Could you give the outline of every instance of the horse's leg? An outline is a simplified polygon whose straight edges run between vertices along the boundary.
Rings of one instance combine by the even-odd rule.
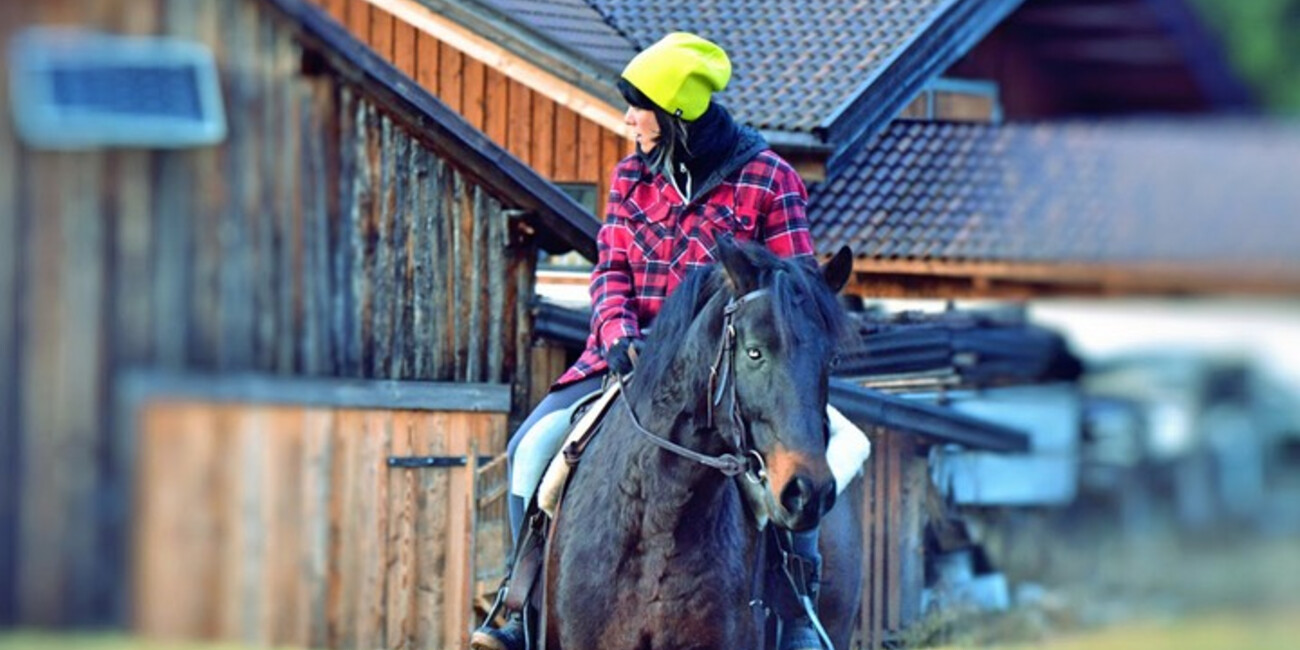
[[[856,617],[860,608],[863,549],[861,514],[865,490],[863,477],[859,474],[838,498],[836,505],[821,521],[820,547],[823,555],[822,583],[818,607],[820,618],[837,650],[846,650],[850,644]]]

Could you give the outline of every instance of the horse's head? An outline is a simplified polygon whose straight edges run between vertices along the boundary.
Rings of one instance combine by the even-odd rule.
[[[851,254],[844,247],[820,270],[796,261],[780,259],[763,248],[733,245],[726,241],[719,243],[719,257],[733,295],[729,326],[734,330],[734,348],[731,353],[734,408],[747,446],[763,458],[768,488],[761,492],[757,504],[775,524],[798,531],[816,525],[833,504],[837,490],[825,455],[828,439],[827,408],[829,371],[841,331],[844,316],[833,295],[844,285],[851,268]]]

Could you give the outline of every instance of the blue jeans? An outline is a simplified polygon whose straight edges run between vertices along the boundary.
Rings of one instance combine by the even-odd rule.
[[[511,482],[514,469],[516,452],[526,433],[531,430],[538,421],[550,414],[570,407],[583,397],[599,389],[605,376],[604,373],[588,377],[555,390],[545,396],[513,434],[508,444],[507,485]],[[510,494],[508,500],[509,515],[513,539],[517,539],[522,526],[526,504],[522,498]]]

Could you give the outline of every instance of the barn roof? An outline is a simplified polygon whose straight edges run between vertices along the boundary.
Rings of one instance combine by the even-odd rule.
[[[1294,252],[1300,247],[1300,221],[1294,216],[1300,193],[1300,124],[1246,122],[1234,120],[1142,120],[994,125],[899,121],[844,160],[834,177],[814,189],[809,208],[815,238],[825,251],[848,244],[860,258],[933,262],[1003,262],[1084,263],[1093,265],[1162,264],[1174,267],[1225,268],[1296,275],[1300,267]]]
[[[298,26],[303,46],[321,56],[345,81],[362,89],[374,102],[411,127],[413,132],[438,153],[473,177],[508,206],[528,211],[538,223],[536,234],[542,247],[554,252],[577,250],[589,259],[595,259],[595,235],[600,225],[586,209],[530,167],[516,158],[423,88],[411,82],[396,68],[352,36],[320,9],[302,0],[264,0],[289,16]]]
[[[720,43],[734,61],[732,83],[719,97],[740,119],[774,135],[774,139],[820,136],[826,130],[856,131],[877,128],[899,111],[926,82],[958,59],[1022,0],[916,0],[902,3],[895,0],[717,0],[709,2],[648,2],[641,0],[476,0],[466,3],[522,25],[558,47],[603,69],[610,84],[630,57],[671,30],[693,31]]]

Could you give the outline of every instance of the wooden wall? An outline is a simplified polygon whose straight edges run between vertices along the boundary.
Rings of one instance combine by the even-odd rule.
[[[310,408],[282,406],[155,401],[141,412],[133,553],[134,630],[152,639],[211,639],[255,645],[325,648],[466,648],[472,620],[471,595],[477,496],[475,467],[388,468],[388,456],[463,456],[505,445],[506,414]]]
[[[919,620],[924,580],[924,537],[925,519],[924,506],[930,487],[927,459],[914,436],[877,428],[872,436],[872,454],[864,471],[867,490],[862,520],[864,545],[861,610],[854,647],[870,650],[894,646],[905,629]]]
[[[352,33],[491,138],[542,175],[555,182],[591,183],[597,186],[598,208],[602,215],[609,186],[609,176],[615,164],[633,151],[631,142],[482,63],[363,0],[313,0]]]
[[[304,77],[300,49],[268,5],[250,0],[52,0],[40,3],[9,3],[0,14],[0,38],[24,25],[45,22],[71,23],[114,32],[174,35],[208,44],[219,63],[230,134],[221,146],[171,151],[36,152],[16,144],[10,120],[0,120],[0,471],[0,498],[0,544],[0,624],[56,625],[122,622],[121,575],[126,561],[124,503],[130,477],[122,475],[132,449],[110,424],[115,377],[122,368],[158,368],[226,374],[249,371],[285,375],[511,383],[520,409],[527,399],[528,317],[536,252],[529,244],[507,249],[508,227],[503,205],[368,100],[329,73]]]

